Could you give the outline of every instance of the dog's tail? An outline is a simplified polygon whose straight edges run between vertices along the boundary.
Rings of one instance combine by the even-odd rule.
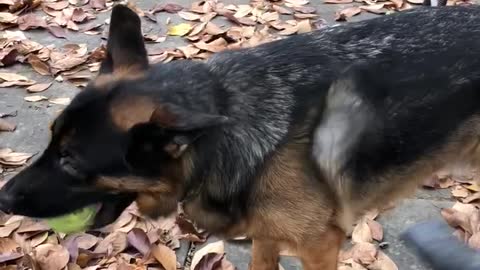
[[[322,176],[334,192],[341,212],[337,214],[339,226],[348,231],[354,221],[355,212],[352,208],[353,182],[347,171],[347,164],[357,145],[365,139],[366,131],[371,129],[377,115],[374,111],[380,107],[383,99],[383,92],[378,79],[374,78],[373,71],[364,64],[356,64],[341,73],[337,80],[332,83],[327,95],[322,116],[314,132],[312,152],[313,158]]]

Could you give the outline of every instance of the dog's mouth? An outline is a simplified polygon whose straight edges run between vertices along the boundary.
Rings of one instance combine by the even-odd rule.
[[[124,194],[116,195],[119,197],[114,200],[105,200],[94,205],[98,209],[95,214],[94,220],[92,225],[90,225],[90,229],[99,229],[115,222],[117,219],[123,212],[135,199],[137,195],[128,193],[129,194]]]

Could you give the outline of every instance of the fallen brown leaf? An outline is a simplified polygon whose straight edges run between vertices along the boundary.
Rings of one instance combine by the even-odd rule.
[[[0,23],[7,23],[16,24],[18,19],[18,16],[8,12],[0,12]]]
[[[32,96],[28,96],[24,97],[24,100],[30,102],[37,102],[45,100],[49,100],[48,99],[46,96],[38,95],[30,95]]]
[[[456,197],[457,198],[464,198],[469,196],[470,195],[468,189],[464,188],[463,186],[457,185],[451,190],[452,196]]]
[[[477,192],[467,197],[462,200],[463,203],[471,203],[475,201],[480,200],[480,192]]]
[[[16,129],[16,125],[6,120],[0,118],[0,132],[2,131],[6,131],[11,132],[15,130]]]
[[[177,268],[177,261],[175,252],[166,246],[162,244],[157,244],[159,245],[152,245],[151,250],[152,254],[158,262],[162,265],[165,270],[176,270]]]
[[[56,2],[47,2],[43,4],[45,6],[54,10],[60,11],[68,7],[69,6],[69,2],[64,0]]]
[[[65,248],[60,245],[50,244],[43,244],[38,246],[35,250],[35,257],[36,261],[42,269],[56,270],[60,270],[67,266],[69,259],[69,253]]]
[[[153,14],[164,11],[168,13],[176,13],[184,9],[183,8],[181,5],[180,5],[173,3],[168,3],[166,4],[157,4],[155,7],[150,10]]]
[[[218,269],[225,255],[224,254],[214,253],[209,253],[205,255],[200,259],[200,260],[193,270],[214,270]]]
[[[16,222],[2,226],[1,228],[0,226],[0,237],[9,237],[12,233],[14,231],[21,225],[21,221],[18,221]]]
[[[361,13],[362,11],[362,9],[360,7],[356,6],[352,7],[349,7],[345,9],[341,10],[335,14],[335,20],[338,21],[346,21],[347,19],[357,15]]]
[[[297,7],[305,5],[309,3],[309,1],[307,0],[287,0],[285,1],[286,6],[293,7]]]
[[[449,208],[446,208],[441,210],[441,214],[447,223],[452,227],[457,228],[455,227],[460,227],[466,231],[472,234],[472,230],[469,221],[468,215],[457,210]]]
[[[21,226],[18,228],[17,233],[23,233],[40,232],[47,231],[49,230],[49,226],[43,222],[35,220],[29,219],[25,219],[24,221],[23,219]]]
[[[225,39],[221,38],[220,38],[208,43],[201,41],[192,44],[196,47],[200,49],[212,52],[219,52],[225,49],[226,49],[227,44],[228,44]]]
[[[30,239],[30,244],[32,247],[36,247],[41,244],[42,244],[48,239],[49,233],[48,231],[41,233],[37,235],[36,235]]]
[[[145,256],[146,255],[150,253],[151,249],[151,247],[150,242],[146,233],[142,230],[138,228],[133,228],[127,235],[127,239],[129,244],[135,248],[141,253]]]
[[[17,22],[18,24],[19,29],[23,31],[31,29],[42,28],[46,28],[47,26],[47,22],[43,18],[36,15],[32,13],[29,13],[18,18]]]
[[[89,3],[90,5],[93,9],[102,10],[106,8],[106,1],[104,0],[90,0]]]
[[[67,34],[66,30],[60,27],[61,26],[53,25],[49,25],[46,29],[54,36],[58,38],[62,38],[66,39],[67,38]]]
[[[30,85],[32,86],[27,87],[27,91],[31,93],[33,93],[42,92],[46,90],[51,86],[53,82],[49,82],[51,83],[45,83]]]
[[[379,251],[377,255],[377,260],[370,265],[367,266],[367,269],[372,270],[398,270],[398,268],[394,262],[384,253],[381,251]]]
[[[480,232],[477,232],[470,237],[468,241],[468,245],[472,248],[478,250],[480,250]]]
[[[197,14],[191,12],[183,11],[179,11],[177,14],[182,18],[189,21],[193,21],[200,20],[201,16]]]
[[[17,152],[13,152],[10,148],[2,148],[4,149],[0,149],[0,164],[4,165],[9,166],[15,167],[24,165],[33,155],[28,153]]]
[[[41,61],[39,57],[33,54],[30,54],[27,59],[28,63],[31,65],[34,70],[40,74],[45,76],[47,75],[51,75],[51,73],[49,65],[42,61]]]
[[[371,231],[372,237],[375,240],[379,241],[379,242],[383,240],[383,229],[381,225],[381,224],[374,220],[370,219],[367,218],[366,220],[369,227]]]
[[[370,243],[362,242],[363,243],[358,243],[353,246],[352,249],[352,258],[354,261],[363,265],[368,265],[373,263],[376,259],[377,253],[377,249],[374,244]]]
[[[297,6],[292,8],[294,9],[294,10],[301,13],[307,14],[316,13],[316,8],[308,6],[307,7],[305,6]]]
[[[224,251],[224,242],[222,241],[216,241],[218,242],[210,243],[208,244],[203,247],[197,251],[195,253],[192,259],[191,264],[191,269],[195,269],[196,266],[204,256],[210,253],[222,254],[226,253]]]
[[[293,11],[290,10],[282,6],[278,5],[273,5],[272,8],[279,13],[284,15],[288,15],[293,14]]]
[[[125,233],[121,232],[113,232],[106,237],[101,241],[98,244],[94,251],[94,253],[105,253],[110,256],[114,256],[118,254],[127,248],[127,237]]]
[[[360,6],[361,9],[366,11],[369,12],[376,14],[384,14],[388,11],[383,7],[385,7],[385,3],[378,3],[376,4]]]
[[[18,53],[17,49],[13,47],[9,47],[11,48],[5,48],[1,50],[0,51],[0,66],[8,66],[12,65],[17,61],[17,57]]]
[[[372,233],[366,219],[362,218],[359,222],[354,228],[354,229],[352,233],[352,242],[356,243],[367,242],[372,242],[373,238],[372,237]]]

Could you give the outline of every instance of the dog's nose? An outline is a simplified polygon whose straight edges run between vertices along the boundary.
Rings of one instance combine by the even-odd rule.
[[[10,195],[5,192],[0,191],[0,210],[6,213],[12,212],[11,211],[14,200],[13,196]]]

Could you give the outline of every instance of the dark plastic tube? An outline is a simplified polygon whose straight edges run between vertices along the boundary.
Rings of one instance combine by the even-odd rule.
[[[434,270],[480,270],[480,252],[474,250],[459,241],[456,237],[452,235],[452,231],[447,223],[440,221],[432,221],[415,225],[401,235],[401,239],[404,240],[408,247],[415,250],[419,258],[429,265]]]

